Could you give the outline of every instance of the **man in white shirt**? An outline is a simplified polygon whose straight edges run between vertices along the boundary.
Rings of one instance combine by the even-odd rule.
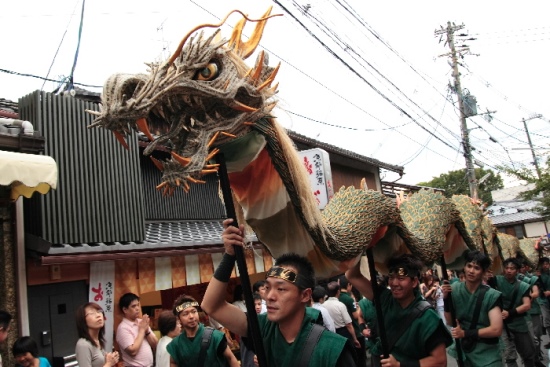
[[[324,325],[327,330],[334,332],[336,332],[333,320],[328,311],[323,305],[324,301],[325,303],[326,292],[325,288],[321,286],[316,286],[312,293],[312,307],[319,310],[322,316]]]
[[[357,338],[352,325],[352,321],[345,305],[337,299],[340,292],[340,285],[336,282],[330,282],[327,286],[327,295],[330,297],[322,304],[328,311],[334,323],[336,333],[345,337],[351,340],[356,348],[360,348],[360,343]]]

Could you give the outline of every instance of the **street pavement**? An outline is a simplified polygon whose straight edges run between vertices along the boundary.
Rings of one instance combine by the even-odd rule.
[[[550,337],[547,335],[543,335],[542,338],[541,344],[541,348],[545,357],[543,362],[546,366],[550,367],[550,350],[546,349],[544,349],[544,345],[550,342]],[[448,355],[447,356],[447,367],[458,367],[456,360],[452,357]],[[522,367],[524,366],[518,354],[517,362],[518,366],[518,367]],[[367,352],[368,357],[368,361],[367,366],[371,367],[370,362],[370,354],[369,356]],[[505,365],[503,361],[503,366],[505,367]]]
[[[550,339],[548,335],[544,335],[542,336],[541,349],[543,350],[543,354],[545,358],[544,362],[546,366],[550,367],[549,356],[549,350],[543,347],[545,344],[550,342]],[[456,360],[452,357],[448,355],[448,359],[447,366],[450,367],[458,367]],[[523,367],[524,366],[518,354],[517,363],[519,367]],[[503,366],[505,366],[504,363]]]

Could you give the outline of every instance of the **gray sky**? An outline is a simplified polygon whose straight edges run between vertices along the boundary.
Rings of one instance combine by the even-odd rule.
[[[81,43],[74,78],[76,83],[100,86],[109,75],[116,72],[145,72],[145,63],[169,57],[188,30],[201,23],[216,23],[231,9],[239,9],[257,18],[272,4],[275,12],[285,14],[269,21],[260,46],[270,54],[270,64],[282,62],[279,74],[279,107],[275,113],[283,125],[297,132],[391,164],[404,165],[406,174],[400,182],[414,184],[465,166],[460,146],[460,134],[456,95],[450,94],[447,87],[452,77],[447,57],[439,57],[450,50],[433,33],[449,21],[466,24],[464,31],[478,40],[468,41],[472,54],[461,60],[462,86],[478,99],[478,112],[497,111],[490,122],[479,116],[468,120],[475,158],[489,167],[513,162],[518,166],[532,161],[521,119],[540,113],[544,118],[529,120],[528,125],[537,153],[545,154],[550,134],[548,93],[545,88],[550,82],[548,63],[550,51],[550,27],[546,18],[550,5],[545,1],[473,1],[451,2],[431,1],[414,2],[401,0],[381,2],[350,0],[286,1],[249,0],[245,1],[196,0],[118,1],[94,0],[86,3]],[[3,36],[3,56],[0,60],[0,69],[60,80],[70,74],[76,49],[82,1],[57,0],[52,2],[29,0],[5,3],[0,20],[0,31]],[[0,72],[0,97],[14,100],[37,89],[52,91],[57,83]],[[384,180],[396,180],[398,175],[384,172]],[[226,24],[232,25],[240,18],[234,14]],[[290,11],[305,27],[281,8],[278,3]],[[307,16],[299,11],[310,4]],[[229,36],[230,28],[225,26],[223,34]],[[327,46],[322,46],[312,34]],[[87,88],[99,92],[100,88]],[[330,49],[339,59],[325,49]]]

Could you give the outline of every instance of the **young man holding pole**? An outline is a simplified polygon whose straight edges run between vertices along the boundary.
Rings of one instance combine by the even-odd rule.
[[[373,355],[382,354],[380,362],[381,367],[409,367],[416,366],[445,367],[447,363],[446,347],[452,344],[451,336],[436,311],[430,307],[428,303],[424,301],[419,289],[419,277],[423,266],[422,262],[412,255],[406,254],[388,260],[387,265],[389,272],[389,288],[381,291],[379,303],[382,309],[382,315],[381,319],[387,336],[387,351],[382,350],[386,344],[382,341],[382,348],[372,351]],[[346,277],[364,296],[372,300],[374,295],[372,283],[361,274],[359,264],[346,272]],[[384,356],[384,352],[389,354]]]
[[[530,289],[530,285],[517,279],[517,275],[521,265],[521,261],[515,258],[508,258],[503,262],[504,270],[504,275],[498,275],[489,279],[488,283],[502,293],[503,301],[503,309],[501,313],[504,325],[504,330],[501,336],[504,343],[504,357],[506,365],[510,367],[517,366],[517,353],[521,356],[525,367],[535,367],[535,348],[533,338],[529,330],[526,318],[527,312],[531,308]]]
[[[319,311],[307,306],[310,301],[312,290],[315,286],[315,280],[313,268],[307,259],[295,254],[286,254],[277,259],[276,264],[266,274],[266,293],[267,313],[258,315],[261,337],[268,362],[269,367],[298,366],[302,365],[320,367],[348,366],[352,367],[356,366],[352,347],[347,344],[347,339],[316,325],[319,320]],[[225,229],[222,236],[225,248],[224,256],[208,286],[201,307],[209,314],[234,333],[246,337],[250,335],[248,321],[244,312],[237,307],[224,301],[228,283],[235,262],[234,245],[243,246],[244,227],[237,228],[230,225],[233,219],[228,219],[224,221]]]
[[[489,287],[481,284],[492,261],[486,255],[478,251],[469,251],[464,254],[465,264],[464,269],[465,281],[451,284],[445,284],[441,286],[443,293],[445,305],[445,315],[448,325],[452,325],[452,319],[450,302],[452,298],[452,304],[456,313],[455,318],[457,326],[451,329],[451,333],[454,339],[460,341],[462,348],[462,358],[465,366],[475,366],[498,367],[502,366],[502,362],[499,349],[499,338],[503,329],[503,323],[501,313],[502,302],[501,293]],[[450,354],[458,358],[454,345],[450,350]]]

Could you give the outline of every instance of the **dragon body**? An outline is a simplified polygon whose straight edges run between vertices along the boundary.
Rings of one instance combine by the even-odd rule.
[[[196,27],[185,36],[173,56],[164,62],[149,64],[148,73],[134,75],[114,74],[104,84],[101,111],[88,111],[97,117],[91,126],[110,129],[124,146],[131,130],[137,130],[149,139],[146,155],[161,147],[171,152],[171,159],[163,162],[151,157],[156,166],[163,172],[162,181],[157,187],[165,196],[180,188],[188,192],[193,184],[203,182],[201,177],[219,170],[213,159],[217,154],[223,153],[235,202],[242,211],[243,218],[275,257],[287,252],[294,252],[307,256],[314,266],[318,276],[325,277],[342,272],[356,264],[366,248],[372,246],[377,268],[383,271],[383,264],[392,255],[407,252],[415,253],[428,264],[444,259],[453,269],[461,266],[459,259],[464,250],[477,247],[474,238],[481,237],[481,231],[468,232],[457,203],[430,190],[412,195],[398,207],[393,200],[376,191],[351,187],[339,189],[322,213],[318,209],[310,189],[308,177],[296,150],[286,131],[277,122],[272,112],[276,104],[277,85],[273,82],[280,66],[270,67],[267,55],[261,50],[251,68],[245,62],[255,51],[271,13],[271,8],[259,19],[252,20],[239,11],[233,11],[219,24],[209,24]],[[242,15],[229,40],[220,38],[219,27],[235,12]],[[257,23],[247,42],[242,41],[242,31],[248,20]],[[210,37],[204,35],[203,28],[217,28]]]

